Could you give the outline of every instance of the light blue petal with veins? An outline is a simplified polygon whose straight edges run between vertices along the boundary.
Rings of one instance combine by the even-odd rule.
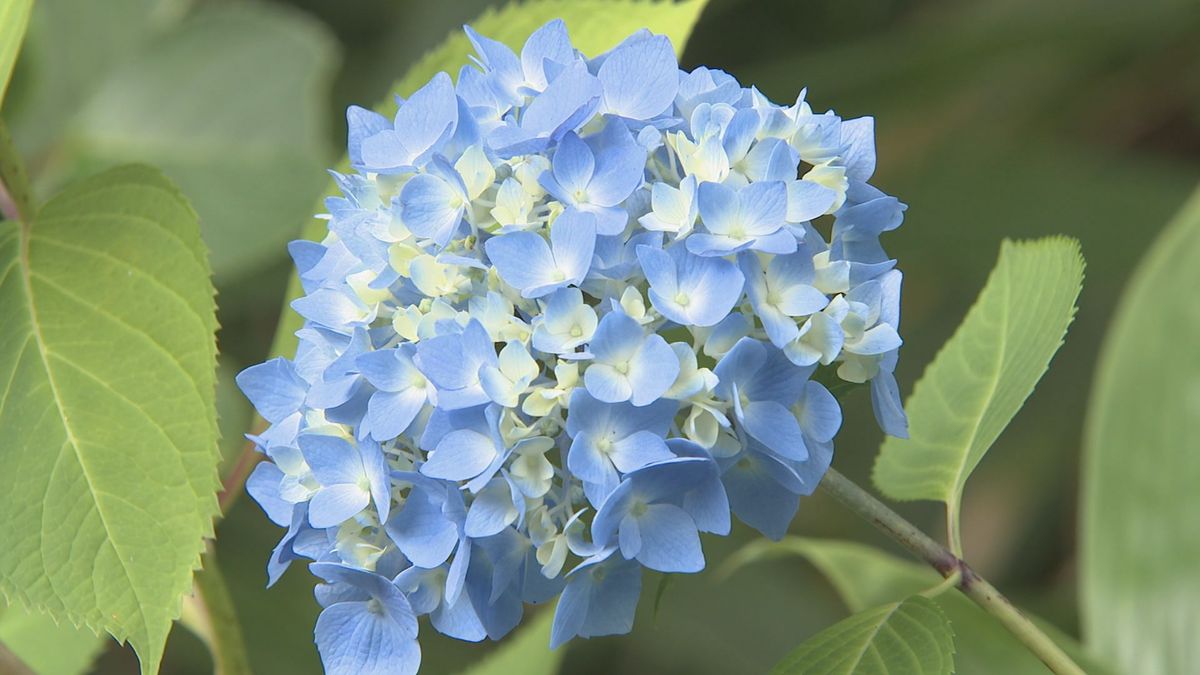
[[[370,501],[370,493],[357,485],[349,484],[338,484],[327,487],[323,487],[314,494],[309,503],[309,521],[312,526],[319,529],[337,526],[355,516],[367,507]]]
[[[671,504],[653,504],[646,507],[644,513],[635,517],[627,516],[621,527],[623,533],[629,522],[635,520],[640,536],[641,546],[636,558],[645,567],[662,572],[691,573],[701,571],[705,564],[698,531],[691,517],[679,507]]]
[[[420,472],[427,476],[455,481],[468,480],[480,474],[491,464],[499,453],[491,437],[472,430],[463,429],[450,432],[443,437],[426,463],[421,466]]]

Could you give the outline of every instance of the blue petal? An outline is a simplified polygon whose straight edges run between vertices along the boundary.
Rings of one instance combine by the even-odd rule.
[[[369,398],[366,423],[370,429],[371,437],[378,441],[383,442],[398,438],[410,425],[427,402],[427,393],[423,390],[412,388],[397,392],[377,391]]]
[[[798,180],[787,183],[787,199],[786,218],[789,222],[796,223],[810,221],[827,213],[837,200],[838,196],[837,192],[825,186],[811,181]]]
[[[292,363],[286,359],[279,357],[243,370],[236,377],[236,383],[262,416],[272,423],[278,423],[299,409],[303,403],[307,389],[307,384],[297,373]]]
[[[533,99],[525,110],[521,120],[521,128],[526,136],[557,138],[568,131],[576,130],[589,120],[596,109],[601,95],[601,86],[598,80],[588,72],[586,64],[577,60],[564,69],[549,85],[544,92]]]
[[[873,407],[877,421],[883,431],[889,435],[901,438],[908,438],[908,421],[901,400],[895,377],[891,372],[881,371],[871,380],[871,394]]]
[[[759,235],[768,235],[781,228],[786,219],[787,198],[785,185],[778,181],[752,183],[738,191],[738,195],[742,225],[748,233]]]
[[[584,382],[587,392],[597,399],[609,403],[617,403],[628,401],[633,394],[633,387],[627,375],[620,373],[611,366],[597,362],[586,369],[584,375]]]
[[[443,515],[441,504],[432,499],[427,491],[414,488],[404,503],[387,523],[386,530],[389,536],[413,563],[427,569],[435,568],[446,561],[458,543],[459,538],[457,526]]]
[[[246,490],[250,495],[260,506],[271,521],[280,526],[287,527],[291,520],[294,504],[283,499],[279,495],[280,482],[285,478],[283,472],[273,463],[269,461],[263,461],[256,465],[254,470],[246,481]]]
[[[870,117],[864,117],[851,120],[845,120],[840,124],[841,142],[844,148],[843,158],[846,168],[846,177],[852,180],[867,181],[873,175],[876,165],[876,155],[874,137],[874,119]]]
[[[391,128],[391,122],[377,113],[355,105],[351,105],[347,109],[346,113],[348,137],[347,142],[349,158],[352,166],[359,167],[363,165],[361,150],[362,141],[367,138],[383,130]]]
[[[474,538],[484,538],[497,534],[517,520],[518,512],[514,505],[512,493],[507,481],[500,477],[491,480],[475,497],[468,511],[464,531],[467,536]]]
[[[546,60],[565,65],[571,63],[576,57],[574,48],[571,43],[564,22],[560,19],[554,19],[534,31],[525,42],[521,54],[521,64],[525,77],[538,87],[544,86],[546,78],[544,67]]]
[[[637,321],[620,311],[613,311],[603,317],[600,321],[589,345],[589,350],[599,361],[626,361],[633,356],[646,338],[645,330]]]
[[[707,450],[695,443],[684,439],[675,438],[668,441],[669,450],[679,457],[699,458],[707,461],[708,465],[707,477],[684,495],[682,507],[693,519],[701,532],[710,532],[723,536],[728,534],[731,526],[729,502],[720,478],[720,469]]]
[[[399,196],[400,216],[405,226],[416,235],[433,241],[440,247],[447,244],[462,221],[467,196],[455,186],[430,173],[423,173],[413,177],[403,187]]]
[[[692,457],[681,457],[651,464],[628,474],[626,482],[630,485],[630,495],[644,502],[652,502],[677,499],[702,484],[710,475],[713,468],[711,459]],[[595,520],[601,520],[599,513]],[[606,504],[602,512],[610,506]]]
[[[599,135],[588,138],[595,154],[595,173],[587,188],[588,203],[601,207],[612,208],[620,206],[642,183],[645,176],[646,152],[636,141],[622,123],[610,122]],[[619,234],[612,232],[606,227],[604,234]]]
[[[730,261],[717,258],[701,257],[691,254],[684,247],[674,246],[670,253],[675,262],[678,276],[678,287],[686,293],[688,305],[680,307],[676,298],[660,297],[660,302],[677,306],[686,321],[680,323],[705,327],[717,325],[741,299],[744,281],[743,273]]]
[[[569,132],[563,137],[554,154],[552,166],[553,183],[546,184],[547,190],[558,199],[567,203],[574,203],[576,193],[587,189],[595,168],[595,160],[589,147],[573,132]]]
[[[488,635],[468,597],[460,595],[455,602],[451,603],[442,602],[431,614],[431,622],[435,629],[443,634],[453,638],[470,642],[480,642]]]
[[[776,401],[754,401],[744,406],[743,423],[747,432],[775,452],[786,458],[801,461],[807,459],[808,455],[799,423],[792,412]]]
[[[571,474],[583,481],[601,486],[605,494],[611,491],[616,485],[619,479],[612,463],[596,445],[596,440],[589,434],[584,432],[575,437],[568,451],[567,460],[567,467]]]
[[[706,181],[699,184],[697,191],[697,204],[701,219],[709,230],[714,232],[723,233],[736,226],[740,216],[739,199],[738,192],[723,184]]]
[[[310,433],[301,435],[298,439],[298,444],[306,462],[321,486],[330,486],[340,484],[355,484],[365,475],[359,452],[347,441],[339,437]]]
[[[678,376],[680,368],[678,359],[665,339],[656,334],[647,337],[633,357],[628,361],[629,379],[632,391],[629,401],[635,406],[646,406],[661,398],[673,384]]]
[[[374,441],[362,440],[358,446],[361,456],[372,499],[376,506],[380,522],[386,522],[389,516],[391,497],[390,470],[380,445]]]
[[[728,156],[735,162],[746,155],[760,126],[760,118],[758,112],[752,108],[741,108],[734,113],[724,131],[722,138],[722,146]]]
[[[382,349],[368,352],[358,355],[355,360],[355,365],[359,372],[376,388],[393,392],[402,390],[409,385],[409,374],[400,359],[401,351],[399,347],[392,349]]]
[[[483,65],[490,71],[488,75],[493,79],[507,97],[516,97],[516,90],[523,78],[521,64],[517,56],[504,44],[479,34],[469,26],[464,26],[464,31],[479,57]]]
[[[315,324],[345,335],[351,334],[355,327],[363,324],[367,309],[360,301],[339,290],[323,288],[293,301],[290,306],[302,316]]]
[[[779,540],[784,536],[799,506],[800,496],[786,489],[771,477],[772,463],[777,469],[788,470],[776,461],[755,453],[745,452],[725,472],[722,477],[732,511],[740,520],[774,540]]]
[[[798,174],[799,154],[784,139],[768,138],[762,140],[753,147],[743,161],[745,175],[754,182],[776,181],[792,182]]]
[[[826,442],[831,441],[838,431],[842,423],[842,411],[836,398],[822,385],[816,382],[808,381],[806,385],[799,410],[799,419],[800,425],[806,435],[819,442]]]
[[[654,462],[671,459],[675,456],[668,450],[666,442],[660,435],[650,431],[636,431],[630,435],[612,442],[612,446],[607,454],[613,465],[622,473],[628,473]]]
[[[521,291],[523,297],[534,297],[526,291],[541,289],[561,281],[554,276],[556,265],[550,247],[542,237],[530,232],[513,232],[488,239],[484,245],[488,256],[501,278],[508,284]],[[548,288],[537,297],[551,292],[554,288]]]
[[[456,481],[468,480],[482,473],[493,461],[497,456],[497,450],[491,437],[471,430],[457,430],[446,434],[441,440],[427,462],[419,468],[421,473],[430,477]]]
[[[604,109],[606,113],[637,120],[648,120],[670,110],[679,86],[679,70],[670,41],[664,36],[654,36],[641,39],[630,39],[620,45],[607,55],[597,74],[603,88]]]
[[[750,248],[756,242],[753,240],[745,241],[722,235],[716,235],[700,232],[693,234],[686,239],[685,244],[688,251],[698,256],[711,257],[721,257],[739,252]]]
[[[551,245],[556,268],[565,278],[557,281],[579,285],[588,274],[596,242],[596,224],[593,216],[569,209],[558,217],[551,227]]]
[[[585,562],[571,572],[556,609],[551,638],[551,648],[556,648],[575,636],[590,637],[628,633],[632,629],[638,600],[641,590],[641,567],[635,562],[610,559],[608,561],[589,564]]]
[[[446,73],[440,72],[399,107],[393,123],[393,130],[384,131],[362,140],[362,158],[367,169],[377,171],[390,171],[399,170],[415,165],[440,143],[452,136],[458,120],[458,104],[451,79]]]
[[[414,636],[407,635],[400,625],[385,615],[369,611],[365,602],[344,602],[327,607],[318,618],[314,634],[325,672],[329,675],[416,675],[421,659],[420,647]]]
[[[705,564],[698,531],[692,518],[680,507],[670,504],[652,504],[647,506],[642,514],[635,517],[640,534],[641,546],[636,558],[644,566],[662,572],[673,572],[690,573],[702,570]]]
[[[309,521],[312,527],[320,529],[337,526],[358,514],[367,507],[370,501],[370,494],[358,486],[349,484],[339,484],[319,489],[309,501]]]

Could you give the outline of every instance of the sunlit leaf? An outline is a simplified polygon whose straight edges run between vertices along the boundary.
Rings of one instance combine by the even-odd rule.
[[[32,0],[0,0],[0,102],[2,102],[13,70],[27,25],[33,4]]]
[[[888,438],[876,462],[873,479],[881,491],[895,499],[924,499],[945,501],[956,514],[964,484],[980,460],[1032,392],[1064,338],[1075,311],[1075,301],[1081,289],[1084,264],[1077,241],[1061,236],[1026,242],[1005,242],[988,282],[960,326],[928,368],[905,404],[910,420],[910,439]]]
[[[885,604],[853,615],[811,637],[781,660],[772,671],[773,675],[948,675],[953,674],[954,635],[950,622],[936,602],[915,594],[899,602]]]
[[[1118,307],[1099,363],[1085,431],[1081,561],[1083,623],[1088,646],[1113,660],[1124,672],[1152,674],[1200,672],[1200,576],[1197,572],[1200,555],[1200,438],[1195,427],[1200,417],[1200,306],[1193,295],[1200,286],[1200,195],[1199,191],[1161,235],[1141,262]]]
[[[217,509],[217,432],[214,399],[215,309],[208,265],[195,214],[176,187],[152,168],[132,166],[113,170],[70,187],[44,205],[32,223],[0,222],[0,367],[0,431],[6,439],[0,465],[0,592],[18,603],[132,643],[142,659],[143,671],[155,673],[172,620],[177,617]]]

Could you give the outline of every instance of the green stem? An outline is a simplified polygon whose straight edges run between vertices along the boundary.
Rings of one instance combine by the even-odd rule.
[[[951,552],[960,559],[964,557],[959,518],[959,514],[961,510],[960,506],[957,502],[953,504],[947,502],[946,507],[947,541]]]
[[[227,474],[222,478],[222,488],[218,495],[219,506],[222,517],[227,516],[230,509],[240,495],[249,476],[262,457],[256,449],[253,441],[247,441],[243,446],[242,450]],[[266,426],[265,421],[256,416],[252,429],[255,434],[262,433]]]
[[[240,627],[231,596],[218,566],[211,546],[202,559],[202,569],[195,574],[193,595],[185,598],[181,622],[199,637],[208,647],[214,661],[214,675],[252,675]]]
[[[991,584],[972,570],[967,563],[843,475],[831,468],[819,486],[848,508],[874,525],[917,557],[927,562],[944,577],[949,578],[959,574],[958,589],[998,620],[1054,673],[1061,675],[1084,675],[1084,671],[1055,643],[1023,614]]]

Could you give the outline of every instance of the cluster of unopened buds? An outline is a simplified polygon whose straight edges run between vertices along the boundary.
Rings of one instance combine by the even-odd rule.
[[[467,28],[479,58],[453,79],[441,73],[401,104],[393,120],[357,107],[348,111],[351,174],[335,176],[343,196],[327,200],[329,233],[321,243],[297,241],[290,248],[306,292],[292,307],[306,319],[294,359],[275,359],[242,372],[237,381],[271,427],[253,439],[267,459],[252,474],[247,488],[273,521],[288,529],[268,563],[271,583],[297,558],[321,578],[316,641],[328,673],[415,672],[420,663],[416,618],[426,614],[435,630],[463,640],[499,639],[520,623],[526,605],[557,600],[551,642],[630,631],[645,569],[685,574],[705,567],[699,533],[728,534],[732,515],[771,538],[781,537],[830,464],[842,410],[824,382],[867,383],[883,431],[904,436],[906,424],[892,373],[897,360],[901,274],[879,245],[879,234],[900,226],[904,205],[867,184],[875,165],[872,121],[814,113],[803,97],[783,108],[719,70],[680,71],[669,39],[642,31],[592,60],[574,50],[561,21],[536,30],[519,54]]]

